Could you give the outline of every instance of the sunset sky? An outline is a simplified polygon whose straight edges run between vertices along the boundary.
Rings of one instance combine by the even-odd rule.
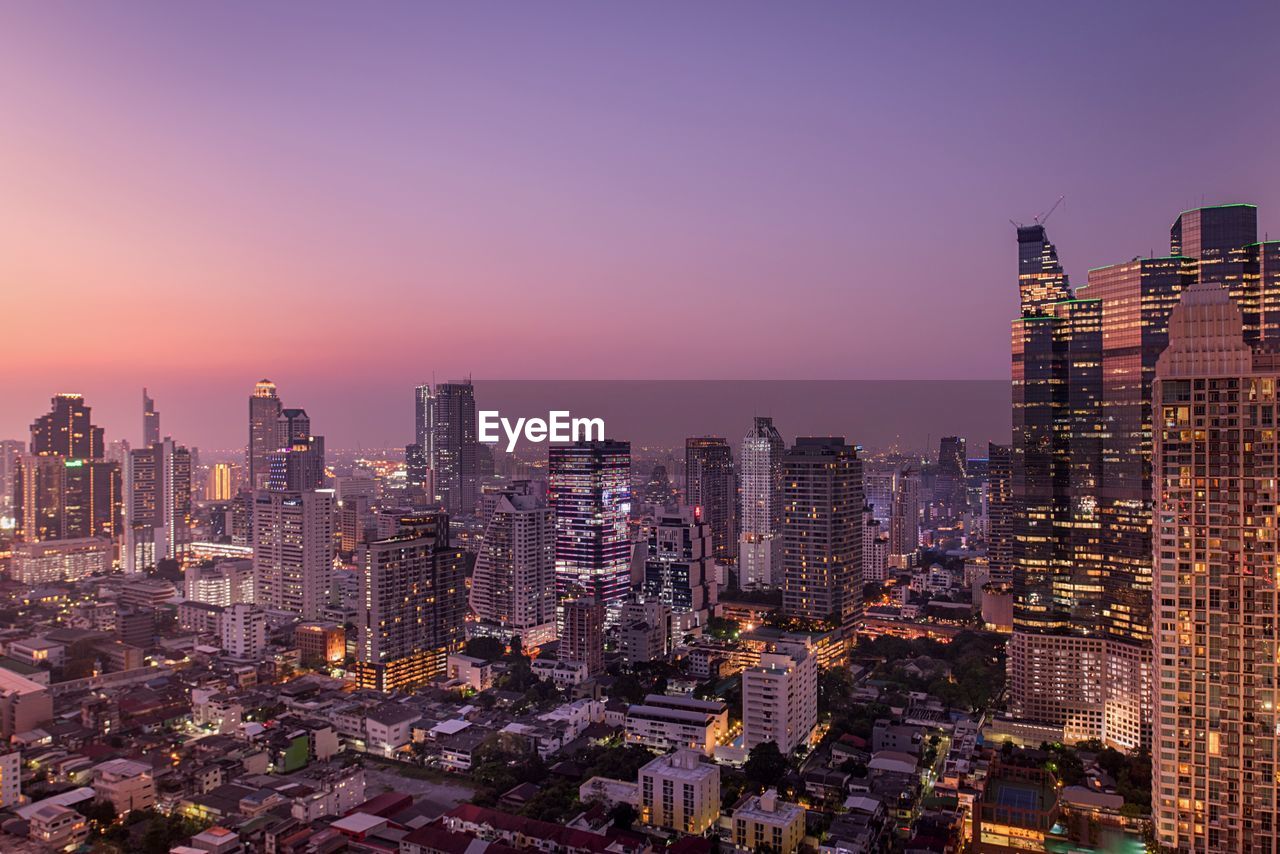
[[[0,333],[1,437],[21,437],[55,391],[83,391],[103,414],[109,434],[135,438],[139,389],[150,386],[176,437],[212,447],[242,441],[244,398],[261,375],[277,381],[289,405],[304,405],[337,442],[377,441],[350,412],[353,400],[405,418],[412,384],[436,378],[1004,378],[1009,368],[1008,324],[1016,309],[1014,219],[1027,220],[1067,195],[1048,225],[1077,284],[1091,267],[1168,250],[1168,226],[1180,210],[1205,202],[1250,201],[1260,205],[1260,227],[1280,235],[1280,174],[1274,165],[1280,118],[1274,42],[1280,3],[389,3],[7,3],[0,11],[0,275],[6,320]]]

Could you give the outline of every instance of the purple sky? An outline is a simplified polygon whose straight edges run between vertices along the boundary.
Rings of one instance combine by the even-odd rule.
[[[212,448],[241,441],[243,398],[260,375],[277,380],[287,400],[327,414],[323,430],[339,443],[382,441],[353,402],[406,399],[414,382],[469,373],[483,378],[1005,378],[1009,321],[1015,310],[1013,218],[1028,220],[1066,194],[1049,228],[1078,284],[1089,267],[1167,250],[1167,228],[1179,210],[1203,202],[1252,201],[1280,234],[1280,198],[1272,142],[1280,131],[1274,49],[1280,4],[1140,3],[775,3],[199,4],[11,3],[0,9],[0,272],[7,320],[0,335],[1,436],[21,436],[54,391],[84,391],[112,434],[134,437],[139,387],[151,386],[177,439]]]

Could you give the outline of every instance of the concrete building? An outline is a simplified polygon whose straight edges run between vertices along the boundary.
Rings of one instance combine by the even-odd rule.
[[[10,577],[17,582],[32,586],[79,580],[94,574],[106,574],[112,570],[112,548],[110,540],[93,537],[82,538],[19,543],[14,546],[10,562]]]
[[[580,661],[586,664],[589,675],[596,676],[603,672],[605,609],[601,602],[592,598],[578,598],[561,602],[563,629],[559,644],[558,659],[565,661]]]
[[[633,704],[628,709],[624,724],[624,738],[627,744],[640,744],[655,750],[694,749],[709,757],[728,736],[728,717],[726,704],[716,701],[704,701],[691,698],[649,694],[641,704]]]
[[[817,660],[798,645],[789,652],[762,653],[759,665],[743,670],[742,681],[744,745],[748,750],[765,741],[774,741],[785,756],[802,744],[807,743],[817,722],[818,710],[817,706],[818,688]]]
[[[672,609],[661,601],[629,602],[623,606],[619,624],[619,648],[624,662],[634,665],[641,662],[665,660],[672,651]]]
[[[742,852],[774,851],[778,854],[794,854],[799,848],[805,835],[805,809],[798,805],[780,800],[776,789],[771,788],[762,794],[745,796],[733,810],[732,815],[734,845]]]
[[[240,603],[224,609],[222,616],[222,646],[229,656],[236,659],[248,661],[255,661],[261,657],[265,649],[267,641],[267,615],[262,609],[254,605]]]
[[[520,635],[524,649],[532,649],[554,640],[556,636],[555,559],[555,530],[553,513],[544,496],[537,494],[532,482],[524,481],[497,496],[485,528],[482,546],[477,556],[470,591],[470,607],[485,625],[482,633],[500,637],[505,641]]]
[[[22,799],[21,788],[21,754],[17,751],[0,754],[0,809],[11,809],[19,805]]]
[[[146,763],[125,759],[114,759],[95,766],[93,787],[98,800],[111,802],[118,815],[122,816],[133,810],[150,809],[155,803],[155,789],[151,766]]]
[[[0,668],[0,740],[7,742],[16,734],[35,729],[50,722],[53,717],[52,697],[46,687],[6,669]]]
[[[253,498],[254,566],[256,583],[255,602],[266,608],[292,612],[307,620],[320,619],[330,591],[334,552],[334,495],[332,490],[316,490],[301,492],[277,492],[259,490]]]
[[[704,762],[700,751],[683,749],[657,758],[641,768],[639,774],[641,819],[644,823],[693,835],[702,835],[718,820],[720,813],[720,770],[714,762]]]
[[[220,560],[212,566],[188,566],[184,571],[184,591],[186,600],[227,607],[237,603],[256,603],[256,587],[253,560]]]
[[[88,838],[89,830],[87,822],[81,814],[68,807],[50,803],[45,805],[34,811],[29,819],[29,827],[28,838],[45,846],[51,851],[67,851],[76,849]]]
[[[783,458],[785,447],[780,434],[769,417],[755,417],[752,429],[740,443],[739,488],[739,516],[740,522],[738,575],[740,586],[744,588],[781,586],[783,579]]]

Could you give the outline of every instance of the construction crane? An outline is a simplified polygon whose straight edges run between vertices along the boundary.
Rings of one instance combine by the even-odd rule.
[[[1033,224],[1043,226],[1047,220],[1059,206],[1066,196],[1060,195],[1053,205],[1045,212],[1036,216],[1033,220]],[[1009,222],[1017,228],[1024,228],[1023,223],[1010,219]]]

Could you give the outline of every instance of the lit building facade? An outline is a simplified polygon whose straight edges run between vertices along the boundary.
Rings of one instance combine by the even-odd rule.
[[[848,632],[862,617],[862,521],[863,499],[862,466],[855,448],[840,437],[800,437],[784,457],[784,569],[783,610],[787,615],[813,621],[826,621]]]
[[[259,490],[253,498],[254,566],[256,585],[255,601],[263,607],[295,613],[303,619],[314,620],[320,617],[329,595],[334,553],[334,495],[332,490],[284,493]]]
[[[783,549],[782,530],[783,508],[783,459],[785,447],[782,437],[769,417],[755,417],[752,429],[743,439],[740,446],[739,513],[740,527],[738,558],[739,585],[744,588],[781,586],[783,579]]]
[[[711,527],[714,558],[724,566],[736,562],[738,545],[737,521],[738,505],[737,482],[732,451],[727,441],[719,437],[694,437],[686,439],[686,504],[698,509],[703,520]]]
[[[481,621],[482,632],[507,640],[518,634],[525,649],[548,643],[556,638],[555,560],[555,529],[553,513],[544,495],[538,494],[532,483],[524,482],[499,494],[495,498],[477,557],[470,590],[471,609]]]
[[[1264,347],[1255,352],[1247,342],[1242,310],[1229,298],[1228,283],[1207,282],[1188,287],[1169,323],[1169,345],[1159,359],[1154,387],[1157,424],[1154,439],[1154,653],[1157,670],[1153,756],[1153,813],[1156,835],[1162,849],[1181,852],[1276,851],[1280,846],[1276,777],[1280,706],[1277,672],[1280,601],[1277,597],[1277,566],[1280,562],[1280,519],[1277,515],[1280,451],[1278,438],[1280,356]]]
[[[628,531],[628,516],[631,505],[630,467],[631,456],[629,443],[615,440],[550,445],[549,455],[550,500],[555,520],[555,570],[557,599],[561,601],[585,595],[603,603],[608,621],[615,622],[622,604],[629,594],[632,546]]]

